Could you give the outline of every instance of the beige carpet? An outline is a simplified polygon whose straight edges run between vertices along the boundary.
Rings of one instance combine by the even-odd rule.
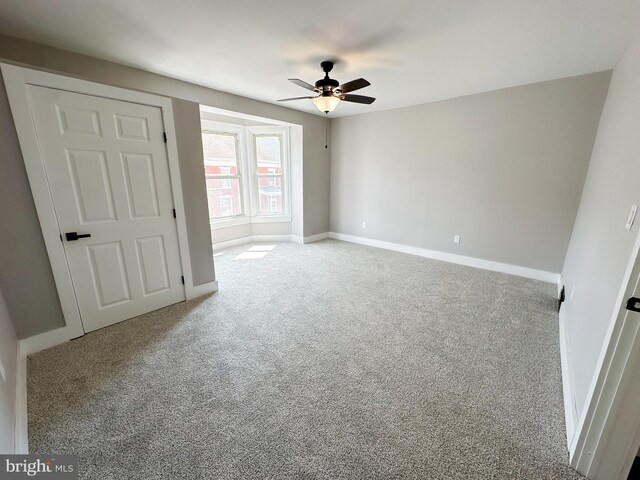
[[[215,257],[220,291],[210,297],[175,305],[99,331],[29,358],[29,439],[33,452],[79,454],[81,479],[230,478],[386,479],[391,478],[464,479],[580,479],[567,465],[562,400],[555,285],[336,241],[324,241],[309,245],[281,244],[266,252],[247,251],[249,246],[233,248]]]

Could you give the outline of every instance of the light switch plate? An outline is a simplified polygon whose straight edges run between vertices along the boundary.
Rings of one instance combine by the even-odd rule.
[[[0,359],[0,376],[3,382],[6,380],[6,373],[2,362]]]
[[[637,205],[632,205],[625,227],[627,230],[631,230],[632,227],[634,223],[637,211]]]

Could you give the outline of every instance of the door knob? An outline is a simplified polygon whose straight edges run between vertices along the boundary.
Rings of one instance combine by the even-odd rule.
[[[81,238],[86,238],[91,237],[91,234],[79,234],[76,232],[68,232],[65,234],[67,241],[75,241]]]
[[[626,305],[626,309],[631,311],[640,312],[640,298],[632,297],[630,298],[629,298]]]

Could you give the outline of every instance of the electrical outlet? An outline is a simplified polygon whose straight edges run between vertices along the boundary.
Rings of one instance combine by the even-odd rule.
[[[454,235],[454,240],[453,240],[455,244],[459,244],[461,240],[461,236],[459,235]]]
[[[366,229],[367,226],[366,222],[362,222],[362,228],[365,229]]]

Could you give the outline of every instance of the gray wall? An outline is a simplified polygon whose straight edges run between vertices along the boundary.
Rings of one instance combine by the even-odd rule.
[[[627,264],[633,254],[633,246],[638,234],[639,218],[630,232],[624,228],[631,205],[640,205],[640,34],[629,47],[614,71],[603,112],[581,201],[563,271],[563,279],[568,296],[562,312],[566,315],[566,331],[570,362],[570,373],[573,378],[577,413],[581,413],[591,381],[595,374],[596,363],[604,344],[606,331],[612,320],[617,296],[622,284]],[[575,288],[573,299],[570,292]]]
[[[303,154],[303,190],[304,216],[302,228],[305,236],[327,231],[329,223],[329,155],[324,146],[326,120],[322,117],[222,92],[118,64],[5,36],[0,36],[0,61],[6,61],[115,86],[152,93],[229,110],[302,125],[304,129]],[[0,148],[4,157],[0,163],[0,188],[2,231],[0,247],[0,287],[5,291],[7,304],[20,339],[62,326],[63,319],[43,241],[36,215],[4,91],[0,91]],[[193,262],[201,266],[193,273],[207,279],[213,272],[207,270],[210,252],[208,221],[203,229],[198,224],[202,215],[202,193],[196,189],[185,190],[185,203],[191,210],[186,211],[189,217],[194,216],[188,223],[197,233],[198,238],[191,239],[190,249]],[[178,104],[177,109],[190,117],[189,123],[195,121],[186,104]],[[195,173],[189,166],[186,171]]]
[[[302,132],[296,132],[302,134],[303,148],[303,195],[304,199],[303,206],[304,230],[301,235],[296,230],[295,221],[292,228],[292,233],[299,236],[309,236],[329,231],[329,217],[330,153],[330,148],[325,148],[327,135],[327,125],[328,119],[321,117],[316,117],[319,122],[312,131],[305,127]],[[305,160],[310,156],[316,156],[320,155],[324,162],[309,162]],[[296,140],[293,138],[296,133],[292,131],[292,151],[295,152]],[[308,229],[307,218],[315,219]],[[294,219],[296,216],[296,206],[292,205]],[[296,177],[296,171],[292,169],[292,177]],[[292,191],[292,198],[296,198],[296,192]],[[296,161],[292,157],[292,168]]]
[[[204,165],[204,158],[201,131],[199,104],[183,100],[173,99],[173,108],[179,159],[185,211],[190,213],[186,218],[190,252],[198,252],[198,256],[191,256],[191,262],[192,274],[194,285],[204,284],[215,279],[215,274],[213,260],[212,242],[210,233]]]
[[[31,192],[7,97],[2,75],[0,75],[0,251],[0,288],[4,293],[8,310],[14,322],[16,331],[21,338],[47,330],[62,327],[65,323]]]
[[[6,371],[6,378],[4,383],[0,377],[0,454],[14,454],[16,392],[17,348],[17,341],[10,317],[6,307],[2,292],[0,289],[0,359]]]
[[[331,172],[330,225],[332,231],[523,266],[557,273],[561,271],[572,229],[611,72],[602,72],[577,77],[534,84],[412,107],[335,119],[331,127]],[[455,233],[463,237],[459,245],[452,243]]]

